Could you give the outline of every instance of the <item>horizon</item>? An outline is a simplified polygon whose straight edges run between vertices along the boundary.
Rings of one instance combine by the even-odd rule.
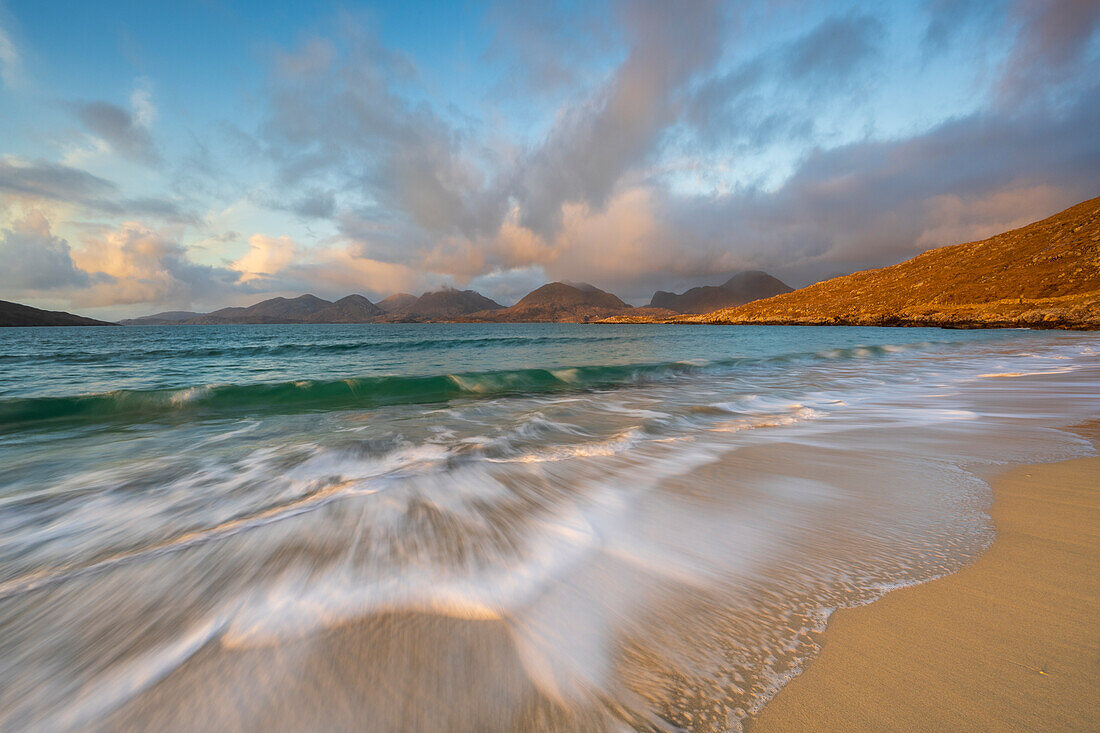
[[[639,306],[659,290],[679,292],[749,269],[763,270],[794,287],[853,271],[892,264],[934,247],[977,240],[1041,219],[1094,196],[1100,159],[1100,84],[1090,72],[1100,61],[1100,5],[1089,2],[906,2],[884,8],[872,3],[570,3],[519,9],[508,4],[348,3],[270,10],[252,2],[194,4],[176,8],[0,1],[0,298],[113,321],[177,309],[200,312],[309,293],[331,301],[354,292],[376,302],[391,294],[472,289],[506,306],[546,282],[583,280]]]

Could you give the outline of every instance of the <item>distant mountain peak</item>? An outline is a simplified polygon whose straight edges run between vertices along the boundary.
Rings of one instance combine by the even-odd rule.
[[[439,320],[447,320],[481,311],[501,309],[502,305],[473,290],[459,290],[451,288],[424,293],[412,303],[404,307],[401,312],[410,319]]]
[[[706,313],[723,308],[739,306],[760,299],[784,293],[791,292],[791,288],[776,278],[760,270],[744,270],[736,273],[719,286],[701,286],[690,289],[681,294],[677,294],[665,291],[656,291],[650,303],[650,307],[665,308],[682,313]]]

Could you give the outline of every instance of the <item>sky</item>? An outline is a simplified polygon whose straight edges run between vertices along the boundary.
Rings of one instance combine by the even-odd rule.
[[[548,280],[587,281],[640,305],[656,291],[719,283],[739,269],[763,269],[794,285],[903,260],[929,248],[987,237],[1100,194],[1100,3],[1095,0],[919,0],[911,2],[663,2],[310,2],[0,0],[0,299],[114,319],[168,310],[205,310],[309,292],[326,298],[471,287],[507,305]]]

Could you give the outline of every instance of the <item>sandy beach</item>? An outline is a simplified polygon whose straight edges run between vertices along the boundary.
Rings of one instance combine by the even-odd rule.
[[[138,329],[102,337],[99,361],[27,369],[16,384],[92,382],[128,358],[133,379],[170,381],[188,363],[198,370],[173,388],[148,389],[143,380],[97,395],[48,394],[1,401],[0,504],[0,730],[298,731],[733,730],[790,706],[805,719],[770,723],[784,730],[908,729],[1070,730],[1090,727],[1090,624],[1096,617],[1087,528],[1098,526],[1085,489],[1097,485],[1094,442],[1074,431],[1100,414],[1100,369],[1095,338],[1079,334],[845,329],[738,329],[429,324],[374,331],[327,329],[178,329],[160,336],[172,358],[145,365]],[[443,364],[436,372],[333,379],[350,353],[388,353],[379,363]],[[215,385],[255,348],[287,356],[268,360],[270,380]],[[685,369],[678,356],[706,348],[710,366]],[[817,677],[848,689],[799,693]],[[10,342],[9,361],[25,358],[20,343]],[[547,367],[524,367],[534,352]],[[55,336],[49,354],[69,348]],[[462,396],[440,402],[440,388]]]
[[[1100,575],[1097,571],[1100,548],[1100,457],[1090,457],[1014,468],[993,479],[994,500],[991,511],[997,534],[992,547],[976,563],[947,578],[893,592],[871,605],[838,611],[830,620],[821,654],[768,704],[751,728],[754,733],[801,730],[1097,730],[1100,719]],[[1077,430],[1095,443],[1100,436],[1100,423],[1093,422]]]

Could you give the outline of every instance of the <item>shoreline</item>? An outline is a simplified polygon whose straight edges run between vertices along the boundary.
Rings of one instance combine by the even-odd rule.
[[[1100,722],[1100,705],[1095,696],[1100,684],[1100,578],[1095,573],[1100,554],[1100,455],[1057,462],[1015,466],[999,473],[992,479],[993,501],[990,513],[997,530],[993,544],[976,562],[951,575],[919,585],[895,590],[869,605],[837,610],[828,621],[821,652],[744,726],[754,733],[794,730],[999,730],[1012,729],[1095,730]],[[1072,428],[1074,432],[1100,445],[1100,420]]]

